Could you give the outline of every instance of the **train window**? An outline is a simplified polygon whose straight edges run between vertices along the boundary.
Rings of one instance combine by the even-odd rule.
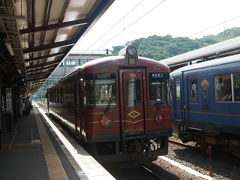
[[[190,78],[190,92],[191,92],[190,96],[191,100],[197,100],[198,98],[198,90],[197,86],[198,88],[197,83],[198,83],[196,78],[192,78],[191,80]]]
[[[111,79],[107,80],[95,80],[95,90],[96,102],[96,106],[99,107],[106,106],[111,103],[111,105],[116,105],[115,86],[115,79]]]
[[[232,87],[231,78],[231,74],[224,74],[226,75],[221,75],[215,76],[215,99],[218,101],[232,101]]]
[[[65,84],[64,87],[64,92],[63,97],[64,95],[63,99],[64,97],[64,103],[69,104],[69,105],[74,103],[74,95],[72,91],[73,89],[73,83],[67,83],[69,84]]]
[[[63,97],[62,88],[60,88],[60,94],[59,92],[60,96],[59,99],[61,104],[62,102],[63,104],[62,97]]]
[[[209,84],[208,80],[203,80],[201,81],[202,93],[202,97],[206,99],[208,98],[208,88]]]
[[[53,102],[56,102],[56,90],[54,90],[53,93],[54,93],[53,96]]]
[[[53,100],[52,96],[52,92],[49,92],[49,97],[50,95],[49,99],[51,103]]]
[[[181,98],[181,94],[180,83],[179,81],[176,81],[175,86],[176,99],[180,100],[179,99]]]
[[[56,101],[58,104],[60,102],[59,98],[60,94],[60,90],[59,87],[56,91],[57,94],[55,95],[57,96]]]
[[[156,102],[160,102],[162,104],[169,104],[170,99],[169,80],[169,74],[163,73],[150,73],[149,78],[150,76],[150,85],[149,89],[150,103],[152,105],[156,104]]]
[[[116,78],[115,74],[88,74],[90,75],[86,75],[85,90],[85,96],[84,102],[85,106],[89,107],[93,107],[100,108],[108,106],[110,103],[112,107],[113,106],[116,105]]]
[[[91,80],[86,80],[84,83],[84,88],[85,92],[84,95],[85,93],[84,101],[84,105],[88,107],[94,107],[94,95],[93,97],[94,93],[94,87],[93,82],[95,81]]]
[[[141,81],[138,79],[129,79],[131,80],[126,80],[125,83],[126,89],[125,94],[126,92],[126,103],[127,107],[135,107],[141,105]]]
[[[240,73],[236,73],[234,74],[233,75],[233,80],[234,94],[234,101],[240,101]]]

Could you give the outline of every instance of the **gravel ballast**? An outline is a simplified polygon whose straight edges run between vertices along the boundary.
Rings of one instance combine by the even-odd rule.
[[[205,175],[209,175],[209,158],[207,153],[201,148],[195,147],[193,143],[188,143],[193,147],[185,147],[171,143],[169,143],[169,152],[166,157],[181,164],[199,172]],[[220,180],[240,180],[240,160],[237,158],[227,153],[218,151],[219,152],[213,152],[213,162],[212,166],[213,172],[213,178]],[[184,170],[172,165],[168,162],[160,158],[158,158],[154,163],[164,169],[178,176],[180,180],[190,179],[199,180],[204,178],[193,175],[189,173]]]

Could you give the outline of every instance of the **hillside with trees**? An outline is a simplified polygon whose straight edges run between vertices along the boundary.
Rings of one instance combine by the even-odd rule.
[[[146,57],[154,59],[159,60],[174,56],[190,51],[197,49],[214,44],[220,42],[233,38],[240,36],[240,28],[236,27],[234,28],[228,29],[216,35],[208,35],[201,38],[191,39],[187,37],[180,37],[174,38],[170,35],[162,36],[153,35],[146,38],[142,38],[131,41],[121,46],[114,46],[112,52],[115,56],[116,55],[118,54],[119,50],[131,44],[138,48],[140,55]]]

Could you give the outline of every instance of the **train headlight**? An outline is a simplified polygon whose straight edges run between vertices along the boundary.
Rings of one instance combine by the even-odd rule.
[[[137,48],[131,45],[131,46],[126,47],[120,50],[119,53],[120,56],[131,57],[137,57],[138,55]]]
[[[163,122],[164,120],[164,116],[162,115],[156,115],[155,118],[156,121],[159,122]]]
[[[104,116],[103,116],[100,121],[100,123],[103,127],[107,127],[110,126],[111,122],[112,121],[108,118]]]
[[[137,49],[133,46],[129,46],[128,45],[127,50],[128,55],[132,56],[136,56],[137,54]]]

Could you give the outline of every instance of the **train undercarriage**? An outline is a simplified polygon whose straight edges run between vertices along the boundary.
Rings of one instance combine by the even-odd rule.
[[[168,137],[160,137],[162,138],[140,139],[134,139],[122,141],[116,141],[104,142],[92,143],[88,145],[88,147],[94,158],[96,158],[99,162],[108,164],[109,163],[121,166],[125,165],[130,166],[140,166],[147,163],[151,162],[157,159],[158,156],[162,155],[166,155],[168,151]]]
[[[239,158],[240,158],[240,137],[236,135],[232,135],[224,133],[217,134],[205,132],[190,130],[186,131],[179,131],[178,137],[179,135],[179,137],[182,141],[184,143],[191,141],[197,142],[196,143],[196,145],[206,148],[210,146],[214,149],[215,148],[217,148],[226,151],[231,154]]]

